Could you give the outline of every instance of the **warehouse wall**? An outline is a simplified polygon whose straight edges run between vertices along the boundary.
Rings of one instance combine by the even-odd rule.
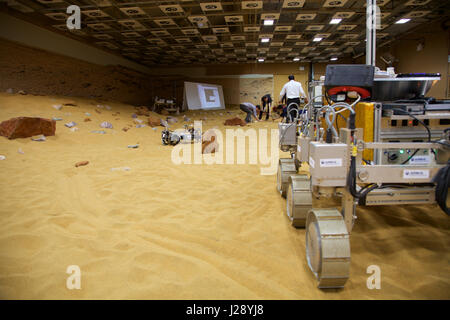
[[[227,105],[237,105],[242,102],[260,103],[260,97],[268,92],[274,97],[274,101],[278,101],[279,94],[283,86],[288,80],[288,75],[293,74],[297,81],[301,82],[306,93],[308,75],[309,69],[309,65],[304,63],[252,63],[250,64],[242,64],[220,65],[198,66],[179,68],[173,67],[155,68],[151,71],[155,74],[176,75],[184,77],[186,81],[202,82],[220,85],[223,87],[225,101]],[[252,79],[251,75],[273,75],[272,85],[266,82],[262,84],[259,76]],[[246,78],[242,78],[245,74]],[[299,70],[301,66],[302,70]]]
[[[427,29],[420,31],[403,39],[398,40],[393,46],[393,54],[398,60],[395,65],[396,71],[401,73],[416,72],[441,73],[441,80],[432,88],[428,94],[430,96],[441,99],[449,97],[449,86],[448,71],[449,65],[448,60],[448,56],[450,52],[449,47],[449,31],[443,31],[438,23],[427,27]],[[421,51],[417,51],[417,45],[421,42],[425,44]]]
[[[146,67],[119,56],[75,40],[67,37],[14,17],[6,13],[0,12],[0,37],[29,46],[60,54],[100,65],[120,65],[142,72],[150,73],[150,69]],[[68,29],[66,33],[71,33]]]
[[[95,64],[34,48],[26,46],[0,38],[0,91],[11,89],[15,92],[23,90],[29,94],[74,96],[119,101],[132,104],[150,104],[154,87],[159,81],[153,81],[149,76],[121,66],[104,66]]]
[[[384,53],[389,53],[395,57],[394,65],[396,73],[411,73],[416,72],[441,73],[441,80],[434,85],[427,95],[439,99],[443,99],[450,98],[450,65],[448,61],[448,57],[450,53],[450,31],[443,29],[440,21],[435,23],[419,27],[412,32],[390,43],[383,47],[377,49],[377,58],[376,65],[384,71],[387,66],[380,58]],[[353,61],[353,63],[365,63],[365,55]],[[417,51],[417,45],[422,42],[425,45],[421,51]]]

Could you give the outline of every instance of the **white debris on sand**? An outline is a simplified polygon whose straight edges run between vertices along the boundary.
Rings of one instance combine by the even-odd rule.
[[[112,129],[113,127],[114,126],[110,123],[106,121],[102,122],[100,125],[100,127],[105,128]]]
[[[31,137],[32,140],[35,141],[46,141],[46,137],[43,135],[39,135]]]
[[[132,169],[129,167],[119,167],[115,168],[111,168],[111,171],[129,171]]]
[[[70,122],[65,124],[66,127],[71,128],[76,126],[76,123],[73,121]]]

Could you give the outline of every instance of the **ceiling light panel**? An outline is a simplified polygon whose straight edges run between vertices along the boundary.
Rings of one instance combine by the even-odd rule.
[[[183,29],[181,30],[183,34],[188,35],[198,35],[199,33],[200,32],[196,29]]]
[[[355,12],[347,11],[343,11],[341,12],[336,12],[332,17],[332,19],[347,19],[351,17],[355,14]]]
[[[219,34],[228,33],[229,33],[229,28],[227,27],[215,27],[217,28],[212,28],[213,33]]]
[[[292,28],[292,26],[277,26],[276,28],[275,26],[275,31],[280,32],[286,32],[291,30]]]
[[[432,0],[411,0],[406,3],[405,2],[405,6],[419,6],[424,5],[430,2]]]
[[[188,18],[190,22],[195,24],[202,23],[208,23],[208,20],[206,16],[196,15],[192,16],[189,16]]]
[[[355,39],[359,37],[359,35],[357,34],[343,34],[341,37],[341,39]]]
[[[161,11],[167,14],[171,14],[184,13],[184,12],[183,8],[179,5],[160,5],[159,7]]]
[[[146,29],[145,25],[144,27],[140,22],[134,20],[128,19],[124,20],[121,20],[117,21],[117,22],[125,27],[131,28],[138,31],[145,31]]]
[[[408,18],[410,19],[422,17],[427,15],[431,11],[413,11],[403,16],[402,18]]]
[[[88,10],[82,11],[82,13],[91,18],[101,18],[108,17],[110,16],[101,10],[97,9],[95,10]]]
[[[237,35],[233,35],[229,38],[233,41],[245,41],[246,39],[246,37],[244,36]]]
[[[336,43],[332,41],[322,41],[318,44],[322,46],[328,46],[333,45]]]
[[[296,40],[301,39],[301,34],[289,34],[291,35],[287,35],[286,38],[288,40]]]
[[[153,21],[155,22],[155,23],[162,27],[173,25],[176,25],[174,21],[175,20],[169,19],[158,19]]]
[[[258,32],[260,31],[260,27],[244,27],[244,32]]]
[[[308,25],[306,29],[308,31],[319,31],[323,29],[324,27],[324,25]]]
[[[315,37],[324,39],[329,37],[330,35],[331,37],[331,33],[319,33],[321,34],[316,34]]]
[[[278,13],[265,13],[261,14],[261,20],[267,20],[265,19],[274,20],[278,20],[280,16],[280,14]]]
[[[126,7],[124,8],[119,8],[122,12],[129,16],[133,17],[135,16],[139,16],[146,15],[146,12],[142,9],[139,7]]]
[[[88,27],[95,30],[108,30],[112,28],[108,25],[104,23],[95,23],[93,24],[87,24]]]
[[[302,8],[304,5],[305,4],[305,0],[294,1],[292,0],[285,0],[283,1],[283,5],[282,7],[286,9],[293,8]]]
[[[225,21],[228,23],[236,23],[243,22],[244,20],[242,15],[237,15],[233,16],[225,16]]]
[[[209,2],[205,3],[200,3],[200,6],[202,10],[206,12],[209,11],[216,11],[223,10],[222,6],[220,2]]]
[[[339,25],[337,28],[337,30],[342,31],[350,31],[354,29],[354,27],[355,29],[357,25]]]
[[[218,40],[217,36],[213,35],[204,35],[206,36],[202,36],[202,39],[208,42],[216,42]]]
[[[263,5],[263,1],[242,1],[241,8],[245,10],[246,9],[262,9]]]
[[[323,7],[343,7],[346,3],[349,0],[326,0],[324,4],[323,3]]]
[[[152,34],[159,37],[160,36],[170,36],[170,33],[168,31],[164,30],[154,30],[156,31],[151,31]]]
[[[298,14],[296,18],[296,20],[314,20],[317,15],[318,14],[312,13],[301,13],[303,14]]]

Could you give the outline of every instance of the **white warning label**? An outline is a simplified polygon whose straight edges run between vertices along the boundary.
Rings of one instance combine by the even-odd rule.
[[[341,167],[342,165],[342,158],[332,158],[328,159],[320,159],[320,167]]]
[[[423,165],[427,165],[430,164],[430,156],[428,155],[420,155],[418,156],[414,156],[409,160],[409,164]]]
[[[403,178],[406,179],[428,179],[429,177],[429,170],[404,170],[403,173]]]

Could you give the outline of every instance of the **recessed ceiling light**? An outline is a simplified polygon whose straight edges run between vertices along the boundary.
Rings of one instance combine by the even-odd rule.
[[[274,24],[274,20],[269,20],[271,19],[267,20],[264,20],[264,25],[265,25],[269,26]]]
[[[314,38],[313,41],[315,42],[319,42],[323,39],[318,37],[316,38]]]
[[[329,59],[332,61],[335,61],[339,59],[337,57],[333,57]]]
[[[264,58],[260,58],[259,57],[258,62],[264,62]]]
[[[299,61],[301,59],[297,57],[292,60],[294,61]]]
[[[266,43],[270,41],[270,39],[268,38],[262,38],[261,41],[262,43]]]
[[[343,20],[339,18],[334,18],[336,19],[332,19],[330,22],[330,24],[338,24]]]
[[[402,19],[399,19],[399,20],[394,23],[396,24],[403,24],[408,22],[412,19],[406,18]]]

